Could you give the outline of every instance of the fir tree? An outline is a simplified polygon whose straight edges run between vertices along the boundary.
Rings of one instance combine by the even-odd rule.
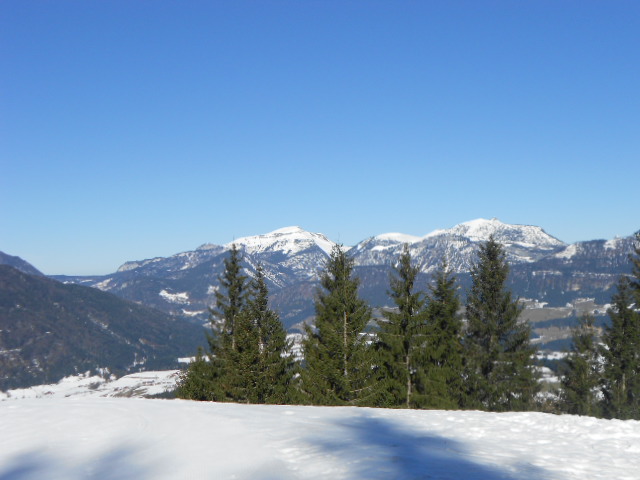
[[[608,311],[611,321],[611,325],[607,327],[603,339],[604,346],[602,353],[604,360],[604,378],[602,391],[604,396],[603,407],[605,416],[610,418],[631,419],[640,419],[640,315],[636,309],[636,291],[630,279],[623,276],[618,283],[617,292],[612,299],[612,308]]]
[[[561,382],[562,386],[560,397],[560,404],[562,411],[570,414],[594,416],[598,415],[598,389],[600,382],[600,375],[598,359],[598,351],[596,343],[596,331],[594,327],[594,317],[585,313],[580,319],[578,327],[573,330],[573,336],[572,349],[566,359],[566,370]]]
[[[313,404],[332,405],[372,405],[377,392],[374,375],[375,371],[373,349],[368,346],[368,338],[365,331],[371,318],[371,311],[367,304],[358,297],[358,278],[352,278],[353,260],[347,256],[340,246],[335,246],[321,276],[321,287],[318,292],[315,305],[316,311],[315,328],[306,327],[306,337],[303,344],[305,366],[302,370],[302,387],[308,402]]]
[[[533,358],[534,350],[530,345],[530,327],[527,323],[518,321],[522,308],[505,286],[509,271],[502,246],[491,236],[489,240],[480,246],[478,261],[471,269],[472,286],[467,299],[466,309],[467,327],[464,344],[467,363],[466,373],[467,395],[467,406],[475,408],[483,408],[494,411],[524,410],[530,406],[537,391],[536,373],[533,367]]]
[[[425,395],[425,404],[427,408],[450,409],[460,408],[463,404],[464,393],[463,374],[463,357],[461,337],[462,333],[462,321],[459,314],[460,304],[455,279],[444,261],[436,273],[434,284],[430,286],[430,291],[426,313],[427,317],[425,373],[424,378],[426,382],[423,388]]]
[[[390,277],[390,295],[397,307],[397,311],[384,312],[385,319],[379,323],[378,341],[377,345],[383,378],[384,388],[387,394],[378,400],[379,405],[412,408],[420,408],[424,403],[424,389],[418,390],[417,384],[424,386],[426,382],[424,378],[424,360],[426,317],[423,309],[425,301],[421,292],[415,290],[415,282],[419,269],[411,264],[411,258],[408,246],[405,244],[403,252],[395,269],[395,274]]]

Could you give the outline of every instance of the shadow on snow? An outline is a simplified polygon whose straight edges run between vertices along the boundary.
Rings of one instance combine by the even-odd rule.
[[[95,458],[78,463],[72,462],[63,462],[42,452],[36,451],[22,454],[14,458],[10,463],[0,466],[0,480],[39,480],[43,479],[56,480],[96,479],[103,480],[150,480],[154,478],[154,472],[150,469],[144,467],[135,461],[135,450],[129,446],[122,446],[109,451]]]
[[[332,429],[328,431],[334,438],[321,435],[307,441],[320,448],[346,468],[346,478],[363,479],[426,479],[451,480],[455,479],[472,480],[541,480],[549,477],[549,473],[538,467],[528,464],[520,464],[498,467],[474,461],[468,448],[461,442],[443,437],[424,433],[414,430],[401,428],[394,422],[365,415],[342,419],[338,422],[339,431]]]

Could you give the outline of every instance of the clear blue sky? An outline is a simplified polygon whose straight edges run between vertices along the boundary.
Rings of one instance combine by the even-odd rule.
[[[0,4],[0,250],[24,258],[48,274],[100,274],[112,272],[124,261],[171,255],[209,242],[223,244],[241,236],[263,233],[294,224],[349,245],[375,234],[394,232],[421,235],[479,217],[496,217],[505,222],[538,225],[565,242],[629,235],[640,228],[640,1],[571,0],[313,1],[240,0],[218,1],[43,1],[3,0]]]

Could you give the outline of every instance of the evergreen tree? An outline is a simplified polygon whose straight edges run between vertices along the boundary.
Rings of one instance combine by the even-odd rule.
[[[316,311],[315,328],[306,326],[306,337],[303,344],[305,366],[302,370],[302,387],[308,402],[313,404],[332,405],[372,405],[377,394],[373,349],[369,345],[368,338],[365,331],[371,318],[371,311],[367,304],[357,296],[358,278],[352,278],[353,260],[347,256],[340,246],[334,246],[321,277],[321,287],[318,292],[315,304]]]
[[[251,283],[251,298],[242,317],[250,321],[243,320],[243,348],[246,353],[244,363],[252,366],[247,373],[250,387],[248,399],[251,403],[285,404],[290,400],[290,392],[294,375],[295,361],[291,354],[291,344],[287,337],[286,332],[277,314],[268,307],[268,291],[262,267],[258,266],[255,279]]]
[[[218,290],[215,294],[216,298],[216,310],[211,310],[212,318],[212,323],[217,323],[215,330],[219,330],[225,341],[229,341],[229,345],[224,346],[232,351],[236,350],[236,340],[235,323],[237,318],[245,306],[247,297],[247,277],[241,273],[241,254],[234,243],[231,248],[229,258],[224,260],[225,269],[222,276],[219,279],[220,286],[223,291]]]
[[[596,331],[594,327],[594,317],[585,313],[580,319],[578,327],[573,330],[573,336],[572,349],[566,359],[566,370],[561,382],[562,386],[560,397],[561,410],[570,414],[594,416],[598,415],[598,403],[597,396],[600,379],[600,375],[598,359],[598,351],[596,343]]]
[[[206,336],[209,347],[206,359],[200,354],[182,378],[178,391],[181,397],[197,400],[226,401],[237,401],[244,398],[243,379],[245,366],[238,363],[237,335],[236,324],[246,304],[246,277],[241,274],[241,256],[236,246],[232,245],[229,258],[224,260],[225,269],[219,280],[222,291],[216,291],[216,309],[210,309],[210,321],[212,332]]]
[[[603,339],[604,346],[602,353],[604,360],[604,378],[602,391],[604,396],[603,407],[605,415],[610,418],[631,419],[640,419],[640,315],[636,308],[636,291],[633,284],[629,278],[623,277],[618,281],[617,292],[612,299],[612,308],[608,311],[611,321],[611,325],[607,327]]]
[[[530,326],[526,323],[518,320],[522,309],[517,300],[512,300],[512,294],[505,286],[509,271],[502,246],[491,236],[488,241],[481,245],[478,256],[478,261],[471,269],[472,286],[467,299],[466,309],[467,327],[464,344],[467,363],[466,373],[467,395],[467,407],[482,408],[494,411],[524,410],[530,406],[537,391],[536,373],[533,366],[533,355],[535,350],[530,346]]]
[[[430,286],[430,291],[426,313],[427,317],[425,373],[423,378],[427,381],[423,388],[425,395],[425,404],[426,408],[451,409],[459,408],[463,405],[464,389],[463,378],[464,374],[462,344],[461,338],[462,332],[462,321],[458,312],[460,308],[460,301],[458,296],[455,278],[449,270],[447,265],[444,261],[435,275],[435,283]]]
[[[632,264],[632,279],[631,283],[633,290],[635,298],[635,304],[638,310],[640,307],[640,230],[635,235],[635,246],[634,251],[635,255],[630,255],[630,260]]]
[[[209,363],[209,358],[204,353],[201,347],[199,347],[196,357],[189,365],[187,370],[183,370],[180,374],[177,388],[175,393],[177,398],[188,399],[202,401],[210,401],[214,400],[216,388],[216,379],[213,371]]]
[[[412,408],[421,408],[424,403],[424,385],[427,383],[424,378],[424,360],[426,319],[424,309],[425,301],[421,292],[415,290],[415,282],[419,269],[411,264],[411,258],[408,246],[405,244],[403,252],[395,269],[395,274],[390,277],[390,295],[397,307],[397,311],[384,312],[385,320],[379,322],[378,341],[377,345],[384,387],[387,394],[377,401],[382,406],[388,406]],[[423,387],[419,391],[418,384]]]

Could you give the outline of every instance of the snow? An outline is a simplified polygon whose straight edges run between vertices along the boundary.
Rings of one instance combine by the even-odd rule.
[[[0,445],[0,478],[27,480],[47,478],[55,480],[98,479],[130,480],[191,478],[242,479],[440,479],[513,480],[636,479],[640,466],[640,422],[597,419],[586,417],[537,413],[488,413],[473,411],[430,411],[337,407],[267,406],[130,398],[104,398],[97,396],[53,396],[38,399],[32,398],[0,402],[0,423],[4,427]]]
[[[93,375],[87,373],[66,377],[56,384],[40,385],[22,389],[14,389],[7,392],[0,392],[0,400],[8,400],[79,397],[128,397],[133,396],[138,397],[155,395],[175,389],[178,379],[179,370],[171,370],[169,371],[150,371],[135,373],[118,378]]]
[[[491,235],[495,236],[497,240],[504,242],[509,242],[524,248],[539,247],[550,248],[564,246],[563,242],[548,234],[540,227],[529,225],[519,225],[505,224],[496,218],[488,219],[480,218],[459,224],[447,230],[436,230],[428,234],[422,238],[427,238],[444,235],[450,235],[466,237],[475,242],[483,241],[487,241]]]
[[[423,239],[421,237],[400,233],[387,233],[381,234],[372,238],[375,240],[405,244],[406,243],[414,243]]]
[[[247,252],[252,253],[257,253],[267,251],[280,251],[286,254],[294,254],[307,249],[315,245],[329,255],[335,244],[322,234],[308,232],[299,227],[296,226],[279,229],[266,234],[239,238],[228,244],[224,247],[230,248],[232,244],[244,247]]]
[[[189,297],[188,292],[171,293],[164,289],[159,292],[159,295],[167,301],[172,303],[183,304],[189,304]]]
[[[578,245],[576,244],[572,244],[556,254],[555,255],[556,258],[569,259],[570,259],[575,256],[578,252]]]

